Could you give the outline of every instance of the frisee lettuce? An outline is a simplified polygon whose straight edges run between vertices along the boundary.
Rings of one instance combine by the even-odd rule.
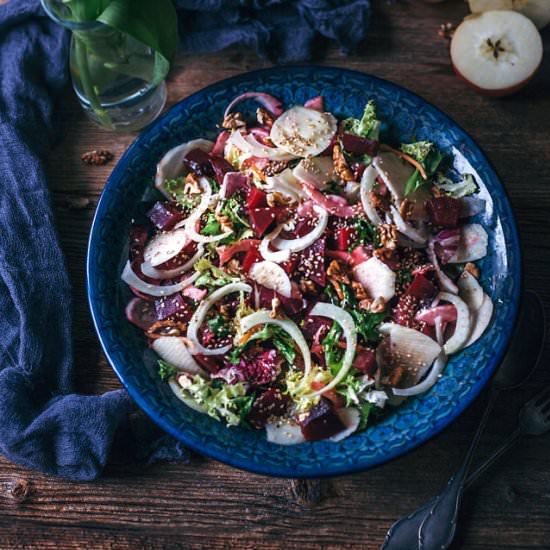
[[[351,118],[345,119],[342,123],[345,132],[357,135],[358,136],[378,140],[380,129],[380,122],[377,118],[376,111],[376,106],[374,100],[369,100],[366,105],[363,113],[360,119]]]
[[[461,181],[455,182],[449,178],[440,173],[436,174],[435,182],[436,186],[447,194],[455,198],[461,198],[478,193],[479,188],[473,175],[469,173],[463,174]]]
[[[171,378],[177,375],[179,371],[176,367],[165,361],[159,358],[158,363],[158,375],[162,381],[167,381]]]
[[[314,381],[326,385],[334,378],[329,371],[316,365],[313,365],[308,375],[304,378],[304,372],[298,369],[291,368],[286,372],[284,381],[285,387],[284,393],[290,396],[294,403],[296,409],[296,413],[302,413],[307,411],[319,402],[320,396],[311,397],[312,389],[311,385]]]
[[[210,260],[205,257],[201,257],[194,265],[195,270],[201,273],[194,283],[196,287],[202,287],[213,288],[222,287],[240,279],[234,278],[218,267],[214,266]]]
[[[401,145],[401,151],[409,155],[422,165],[428,177],[428,180],[423,179],[418,169],[415,170],[408,179],[405,185],[405,195],[407,196],[413,193],[423,186],[431,184],[431,178],[435,173],[444,157],[442,153],[438,150],[432,142],[426,141],[419,141]]]

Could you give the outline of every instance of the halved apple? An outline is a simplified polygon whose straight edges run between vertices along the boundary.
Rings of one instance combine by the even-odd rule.
[[[472,13],[480,13],[493,10],[512,10],[517,11],[528,17],[534,22],[538,29],[541,29],[550,23],[550,0],[468,0],[470,9]]]
[[[455,73],[479,93],[495,97],[508,95],[517,91],[528,83],[540,65],[543,53],[542,39],[535,25],[526,17],[515,11],[503,10],[494,10],[467,17],[456,30],[452,40],[450,50],[451,60]]]

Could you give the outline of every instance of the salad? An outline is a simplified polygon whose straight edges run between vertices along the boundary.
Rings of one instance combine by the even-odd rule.
[[[285,110],[279,100],[265,93],[249,92],[234,99],[227,108],[215,142],[198,138],[173,148],[159,161],[155,181],[160,198],[149,207],[146,222],[131,225],[128,260],[121,276],[134,295],[125,309],[128,320],[141,329],[158,358],[158,374],[184,404],[231,426],[242,425],[254,430],[265,430],[268,441],[285,445],[325,439],[337,441],[366,428],[384,409],[430,389],[442,375],[449,357],[477,341],[491,320],[494,305],[479,283],[480,269],[475,263],[487,254],[488,236],[484,228],[469,218],[486,210],[474,175],[456,173],[449,159],[431,142],[389,143],[386,123],[378,118],[375,101],[368,101],[361,118],[339,119],[325,109],[322,96]],[[236,107],[243,101],[259,103],[254,120],[248,120]]]

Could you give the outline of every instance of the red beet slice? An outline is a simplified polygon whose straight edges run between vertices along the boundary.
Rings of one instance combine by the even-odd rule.
[[[378,141],[350,134],[344,133],[341,138],[343,147],[347,152],[355,154],[367,154],[370,156],[374,156],[378,153],[379,143]]]
[[[318,284],[323,287],[326,285],[326,274],[324,262],[325,255],[326,241],[326,237],[321,237],[310,246],[300,253],[298,257],[298,263],[296,269],[305,279],[308,279]]]
[[[251,209],[263,207],[267,207],[267,194],[256,187],[252,187],[250,191],[247,196],[246,203],[247,208]]]
[[[437,290],[435,286],[430,279],[428,279],[425,274],[419,273],[415,275],[413,280],[407,289],[405,294],[412,296],[421,300],[430,299],[434,297],[437,292]]]
[[[128,321],[143,330],[147,330],[157,319],[154,304],[148,301],[143,300],[139,298],[132,298],[128,304],[125,311]]]
[[[255,428],[262,429],[266,424],[270,417],[280,417],[286,412],[289,400],[287,396],[284,396],[279,388],[269,388],[256,398],[247,417],[248,422]]]
[[[362,372],[369,375],[369,376],[373,376],[376,370],[376,353],[374,349],[370,348],[364,348],[357,352],[353,363],[353,367]]]
[[[165,231],[172,229],[178,222],[184,219],[184,215],[175,203],[164,201],[157,201],[149,211],[147,215],[153,224],[160,230]]]
[[[197,148],[189,151],[183,159],[183,163],[187,169],[201,176],[212,176],[214,173],[210,161],[210,155],[201,149]]]
[[[267,230],[277,219],[277,211],[275,208],[265,207],[263,208],[254,208],[249,210],[249,219],[253,230],[257,237],[262,237]]]
[[[436,225],[448,228],[453,228],[457,226],[459,221],[461,206],[461,202],[457,199],[447,196],[440,197],[436,197],[426,202],[426,209],[431,222]]]
[[[225,174],[234,170],[232,166],[223,158],[215,156],[211,154],[210,155],[209,161],[213,172],[219,185],[221,185],[223,182]]]
[[[129,232],[129,258],[132,262],[138,258],[141,259],[143,258],[143,252],[149,236],[148,231],[146,227],[142,225],[132,225]]]
[[[327,399],[321,398],[318,404],[311,409],[308,413],[299,419],[299,422],[304,438],[310,441],[326,439],[344,430],[345,426],[335,411],[330,405]]]

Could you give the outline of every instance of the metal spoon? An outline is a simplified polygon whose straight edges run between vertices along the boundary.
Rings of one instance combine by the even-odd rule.
[[[537,294],[527,291],[524,296],[515,331],[506,355],[491,383],[488,402],[482,418],[461,466],[438,498],[427,503],[410,515],[394,523],[386,535],[382,550],[411,550],[415,548],[426,550],[447,548],[453,539],[456,528],[456,520],[464,488],[464,482],[475,449],[497,398],[501,391],[516,387],[527,379],[536,366],[542,350],[545,328],[543,307]]]

